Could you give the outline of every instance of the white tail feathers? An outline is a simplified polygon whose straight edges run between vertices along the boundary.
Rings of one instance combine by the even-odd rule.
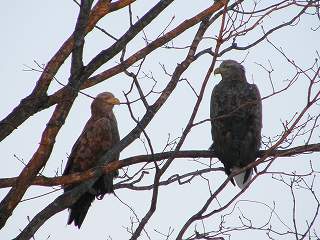
[[[252,178],[252,174],[253,172],[251,168],[251,170],[247,180],[244,183],[244,179],[246,172],[246,171],[243,172],[235,176],[234,175],[234,179],[237,185],[240,189],[243,189],[251,179]],[[241,168],[235,167],[234,167],[231,169],[231,173],[239,170]]]

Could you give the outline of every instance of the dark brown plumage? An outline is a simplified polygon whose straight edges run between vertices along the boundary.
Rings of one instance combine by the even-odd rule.
[[[98,95],[93,101],[91,105],[91,116],[73,147],[64,171],[63,175],[67,175],[72,173],[85,171],[95,166],[98,160],[111,148],[120,141],[116,118],[112,112],[113,106],[119,104],[119,100],[107,91]],[[117,176],[118,173],[112,173],[100,177],[95,183],[92,188],[80,197],[77,202],[72,205],[69,209],[69,215],[68,224],[74,223],[79,229],[83,221],[91,204],[95,198],[102,199],[105,194],[113,192],[113,178]],[[69,185],[64,187],[64,191],[68,191],[74,188],[77,185]],[[119,159],[119,154],[115,159]]]
[[[213,143],[211,148],[216,152],[219,159],[224,165],[226,174],[230,176],[231,172],[243,167],[256,160],[258,151],[260,147],[262,122],[262,105],[259,90],[255,84],[250,84],[246,81],[244,66],[233,60],[224,60],[221,64],[213,73],[222,75],[222,80],[214,88],[211,97],[210,115],[212,128],[211,130]],[[240,174],[235,177],[237,185],[242,188],[251,177],[252,173],[252,169],[248,169],[244,174]],[[233,178],[231,183],[235,184]]]

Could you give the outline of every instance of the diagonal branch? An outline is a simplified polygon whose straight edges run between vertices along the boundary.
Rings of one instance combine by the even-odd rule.
[[[47,64],[36,85],[31,94],[23,99],[18,106],[14,108],[12,112],[0,122],[0,141],[7,137],[13,131],[31,116],[38,112],[60,102],[63,95],[58,96],[61,98],[55,98],[50,100],[46,93],[49,86],[53,78],[63,63],[71,53],[75,45],[74,36],[74,32],[62,45],[60,49],[56,53]],[[122,8],[134,2],[136,0],[120,0],[116,2],[110,3],[110,1],[100,0],[91,11],[86,30],[86,34],[91,31],[99,20],[107,14]]]
[[[72,89],[79,89],[81,82],[80,76],[82,75],[82,54],[84,43],[85,29],[87,24],[92,2],[89,0],[82,0],[81,6],[77,21],[76,27],[75,28],[77,32],[75,36],[78,38],[74,40],[80,44],[75,49],[75,51],[71,68],[72,70],[68,85],[72,90],[65,101],[57,105],[54,112],[45,129],[42,135],[41,141],[37,150],[34,154],[32,158],[20,174],[15,185],[11,188],[9,192],[0,203],[0,228],[2,228],[22,198],[25,192],[34,178],[39,172],[42,167],[44,167],[52,151],[57,134],[63,125],[66,118],[77,95],[77,93]]]

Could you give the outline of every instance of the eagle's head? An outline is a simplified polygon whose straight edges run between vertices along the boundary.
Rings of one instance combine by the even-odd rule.
[[[231,81],[237,80],[240,81],[246,81],[245,73],[245,69],[244,68],[241,64],[234,60],[225,60],[221,63],[220,67],[215,69],[214,74],[221,74],[222,78],[222,80]]]
[[[98,94],[91,104],[91,109],[92,113],[99,114],[99,115],[102,114],[108,113],[112,111],[114,105],[119,105],[120,103],[119,99],[115,98],[113,94],[109,92],[104,92],[99,94]]]

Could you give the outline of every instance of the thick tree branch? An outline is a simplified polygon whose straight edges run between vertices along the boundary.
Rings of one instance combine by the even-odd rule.
[[[77,21],[76,27],[75,28],[77,32],[75,36],[76,37],[75,42],[79,43],[75,49],[71,69],[72,69],[69,81],[70,93],[66,96],[64,101],[58,104],[42,135],[41,141],[37,150],[34,154],[32,158],[20,174],[15,185],[11,188],[9,192],[0,203],[0,229],[4,226],[7,220],[11,215],[13,211],[22,198],[25,192],[34,178],[39,172],[42,167],[44,167],[50,155],[54,145],[57,134],[63,125],[66,118],[77,95],[77,90],[81,86],[82,64],[82,51],[84,44],[85,28],[87,24],[92,2],[91,0],[82,0],[81,6]]]
[[[181,34],[190,28],[194,26],[223,7],[226,1],[220,1],[215,4],[209,7],[198,14],[191,18],[186,20],[182,23],[170,31],[150,43],[144,48],[138,51],[125,60],[119,64],[92,77],[87,81],[83,84],[82,88],[87,88],[93,86],[98,83],[110,77],[123,71],[136,62],[142,59],[147,55],[156,49],[162,46]],[[222,15],[222,11],[220,11],[215,18],[217,18]],[[239,0],[230,7],[233,7],[238,4]]]
[[[100,173],[106,174],[122,168],[130,166],[136,164],[147,162],[151,163],[155,161],[159,161],[164,160],[170,158],[181,159],[183,160],[187,158],[215,158],[217,157],[215,152],[206,150],[190,150],[186,151],[179,151],[177,152],[173,151],[158,153],[153,154],[155,155],[139,155],[131,157],[117,161],[113,161],[109,163],[102,166],[96,167],[80,173],[76,173],[64,176],[52,177],[37,176],[32,183],[32,185],[47,186],[52,186],[72,184],[85,181],[97,176]],[[284,150],[276,150],[270,153],[269,157],[294,157],[300,154],[310,154],[316,152],[320,152],[320,143],[314,144],[300,146],[291,148]],[[14,186],[18,178],[4,178],[0,179],[0,188],[4,188]],[[258,156],[259,158],[266,154],[266,150],[260,150]]]

